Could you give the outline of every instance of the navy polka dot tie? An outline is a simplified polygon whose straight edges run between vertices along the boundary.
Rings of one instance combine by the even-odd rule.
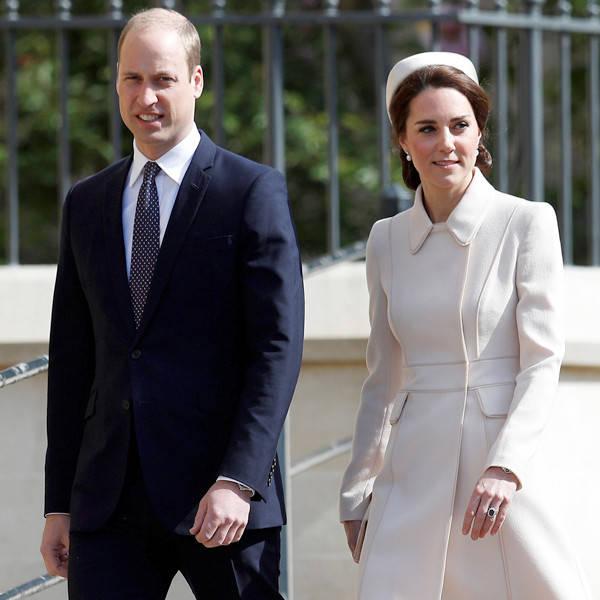
[[[160,217],[158,193],[155,179],[161,168],[154,162],[147,162],[144,167],[143,180],[138,196],[135,214],[129,284],[135,320],[136,328],[139,328],[151,283],[160,248]]]

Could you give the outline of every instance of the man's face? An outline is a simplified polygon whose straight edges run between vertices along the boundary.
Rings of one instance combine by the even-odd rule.
[[[179,143],[194,127],[194,111],[196,99],[202,94],[203,78],[201,67],[197,65],[190,76],[183,46],[176,31],[157,28],[130,31],[126,36],[121,47],[118,72],[117,88],[121,116],[126,126],[132,133],[140,150],[150,159],[155,160]]]

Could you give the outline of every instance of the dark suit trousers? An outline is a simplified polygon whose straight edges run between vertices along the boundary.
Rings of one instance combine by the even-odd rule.
[[[109,522],[100,530],[92,532],[71,532],[68,587],[70,600],[161,600],[165,598],[174,575],[180,570],[198,600],[283,600],[278,591],[280,547],[280,528],[247,530],[239,542],[229,546],[207,549],[190,536],[183,536],[167,531],[161,524],[152,509],[144,487],[137,453],[134,449],[130,454],[125,485],[118,507]]]

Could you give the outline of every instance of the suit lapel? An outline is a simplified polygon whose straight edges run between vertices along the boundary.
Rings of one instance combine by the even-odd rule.
[[[131,338],[135,328],[126,269],[122,219],[122,202],[123,192],[132,159],[130,157],[120,162],[106,180],[104,211],[104,225],[106,241],[106,250],[107,272],[115,291],[114,296],[118,311],[124,326],[127,338]]]
[[[205,133],[201,131],[201,141],[197,148],[179,189],[177,196],[161,246],[151,286],[140,326],[136,333],[134,344],[140,338],[157,307],[161,296],[172,269],[179,250],[203,200],[210,178],[206,171],[212,167],[216,150],[216,146]]]

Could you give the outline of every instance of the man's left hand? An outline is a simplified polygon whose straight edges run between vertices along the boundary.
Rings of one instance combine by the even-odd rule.
[[[212,485],[200,502],[193,526],[190,531],[197,541],[206,547],[211,548],[228,545],[240,540],[247,525],[250,507],[250,493],[241,491],[235,482],[221,480]]]

